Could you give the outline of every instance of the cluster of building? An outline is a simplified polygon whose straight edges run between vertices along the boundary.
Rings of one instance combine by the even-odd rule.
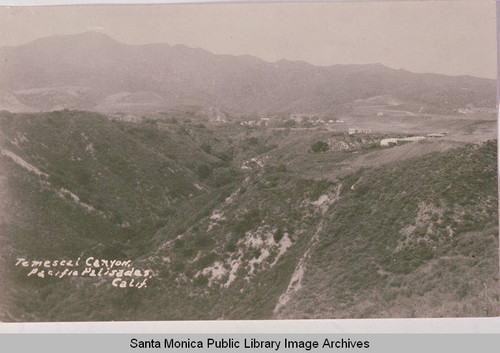
[[[269,126],[271,123],[271,119],[267,118],[261,118],[257,120],[253,120],[245,121],[241,122],[240,125],[245,126]]]
[[[108,115],[108,116],[110,120],[114,120],[126,122],[135,123],[140,123],[145,119],[141,117],[136,115],[130,114],[118,113],[114,113],[116,114],[112,114]]]
[[[315,115],[299,114],[293,114],[289,116],[276,117],[268,118],[261,118],[254,120],[250,120],[241,122],[240,125],[245,126],[273,126],[278,127],[283,126],[287,124],[290,126],[321,126],[331,124],[341,124],[346,122],[339,119],[328,119],[319,117]]]
[[[349,134],[364,133],[371,133],[371,129],[365,128],[349,128],[348,131]]]
[[[456,109],[456,113],[457,112],[460,114],[464,114],[479,113],[483,113],[496,114],[496,110],[495,108],[475,107],[468,105],[468,106],[464,108],[460,108]]]

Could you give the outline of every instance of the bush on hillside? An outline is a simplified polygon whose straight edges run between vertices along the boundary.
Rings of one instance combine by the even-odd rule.
[[[329,150],[329,148],[328,144],[323,141],[317,141],[311,145],[311,150],[316,153],[323,152],[325,152]]]

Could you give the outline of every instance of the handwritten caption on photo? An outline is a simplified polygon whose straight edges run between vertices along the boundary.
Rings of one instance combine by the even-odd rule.
[[[27,269],[27,277],[35,277],[44,279],[49,278],[58,278],[56,279],[82,277],[102,279],[106,279],[110,280],[111,286],[119,288],[136,288],[138,289],[147,288],[147,281],[154,276],[153,270],[139,268],[134,266],[131,260],[104,259],[100,259],[92,257],[72,259],[55,259],[51,260],[29,259],[18,257],[15,263],[15,267]]]

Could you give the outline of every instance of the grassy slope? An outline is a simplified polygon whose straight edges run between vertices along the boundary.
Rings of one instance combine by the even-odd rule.
[[[41,178],[19,166],[6,156],[0,156],[2,185],[6,197],[2,198],[2,219],[1,238],[4,245],[2,260],[9,284],[14,283],[4,297],[14,302],[5,318],[13,320],[127,319],[128,311],[135,308],[131,303],[123,305],[125,297],[132,295],[139,299],[138,293],[113,291],[106,293],[108,288],[95,288],[91,281],[73,281],[27,280],[25,275],[9,270],[18,255],[30,258],[76,258],[82,254],[106,258],[133,259],[151,250],[150,238],[169,221],[178,203],[202,192],[193,183],[200,182],[195,172],[170,158],[167,152],[182,158],[182,153],[196,154],[196,161],[210,163],[212,158],[198,148],[182,142],[186,139],[175,131],[161,132],[149,125],[139,129],[131,125],[111,122],[99,114],[63,111],[53,113],[17,115],[4,114],[0,120],[2,136],[2,147],[16,154],[50,176]],[[82,201],[95,207],[99,212],[88,212],[68,197],[63,198],[56,195],[59,188],[65,188],[79,196]],[[130,226],[124,226],[125,220]]]
[[[243,183],[238,192],[234,193],[230,204],[226,201],[227,193],[216,192],[200,197],[196,200],[197,206],[191,209],[190,227],[182,229],[182,239],[176,241],[169,246],[162,246],[170,240],[169,233],[158,232],[156,239],[161,250],[153,258],[161,267],[161,258],[168,257],[172,264],[165,267],[156,283],[159,289],[144,305],[140,315],[151,318],[188,319],[216,319],[220,318],[249,319],[269,318],[280,295],[286,288],[290,277],[309,240],[314,232],[320,219],[319,210],[309,204],[306,200],[315,200],[322,194],[333,188],[333,183],[297,179],[273,168],[265,168],[262,174],[250,175],[248,181]],[[244,245],[240,242],[248,238],[249,234],[256,234],[262,226],[274,235],[280,230],[289,234],[293,244],[271,269],[270,265],[277,255],[274,251],[255,271],[255,275],[247,281],[245,277],[249,274],[251,267],[249,263],[259,257],[263,248]],[[217,261],[229,264],[231,259],[239,258],[238,250],[244,251],[236,279],[226,290],[222,285],[229,279],[226,275],[208,287],[209,276],[196,276],[197,272]],[[216,209],[224,214],[225,220],[221,220],[212,230],[207,231],[210,221],[207,213],[200,215],[204,206],[209,210]],[[152,304],[161,300],[166,303],[159,309]],[[217,206],[209,206],[212,201]],[[176,283],[181,279],[181,284]],[[168,298],[164,294],[169,293]]]
[[[443,153],[437,153],[375,169],[362,170],[344,179],[341,200],[328,211],[330,221],[307,264],[307,273],[303,288],[279,316],[292,318],[470,316],[498,316],[498,233],[497,162],[496,143],[488,142],[480,146],[470,145]]]
[[[5,158],[2,158],[2,175],[8,174],[6,185],[8,192],[7,198],[2,199],[8,219],[1,224],[2,260],[5,271],[3,281],[6,292],[3,297],[4,305],[8,307],[8,312],[2,312],[2,319],[29,321],[58,320],[60,312],[57,308],[70,298],[75,307],[63,309],[69,314],[64,316],[65,320],[78,319],[84,311],[92,312],[93,308],[85,306],[84,292],[94,286],[88,281],[53,281],[26,277],[26,271],[11,268],[17,257],[52,259],[67,258],[76,258],[83,253],[91,253],[101,257],[126,258],[122,252],[124,239],[126,232],[111,222],[94,213],[90,213],[70,200],[60,198],[51,190],[39,182],[38,177],[28,173]]]

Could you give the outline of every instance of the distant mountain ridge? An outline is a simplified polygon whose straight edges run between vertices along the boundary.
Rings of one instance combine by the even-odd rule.
[[[99,111],[158,111],[181,106],[215,107],[234,114],[268,114],[290,112],[320,113],[334,111],[351,102],[376,96],[389,95],[398,99],[446,110],[450,110],[470,104],[477,107],[496,107],[496,81],[468,76],[450,76],[434,74],[417,74],[402,70],[391,69],[380,64],[358,65],[338,65],[319,67],[301,61],[293,62],[283,60],[272,63],[250,56],[215,55],[203,49],[195,49],[180,45],[171,46],[166,44],[125,45],[96,31],[78,34],[42,38],[20,46],[0,48],[0,109],[12,111],[70,109],[81,109]]]

